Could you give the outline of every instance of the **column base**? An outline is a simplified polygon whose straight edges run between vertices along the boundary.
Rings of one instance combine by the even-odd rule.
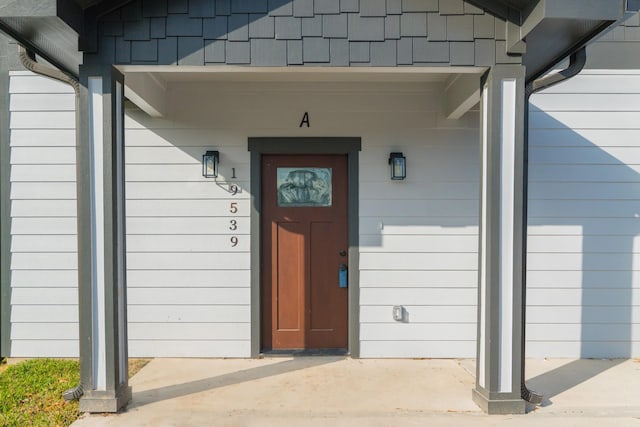
[[[526,414],[526,402],[521,399],[503,399],[497,400],[489,399],[478,391],[476,388],[472,392],[472,399],[484,412],[490,415],[494,415],[500,414],[504,415],[509,414]]]
[[[80,412],[101,413],[115,413],[126,406],[131,400],[132,394],[130,386],[125,386],[120,388],[117,392],[113,391],[97,391],[93,390],[85,391],[84,395],[80,398],[79,405]]]

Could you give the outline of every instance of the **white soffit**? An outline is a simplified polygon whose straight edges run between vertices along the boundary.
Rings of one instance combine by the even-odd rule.
[[[479,94],[479,90],[472,94],[467,93],[470,81],[479,82],[481,75],[486,71],[487,67],[329,67],[252,67],[230,66],[221,67],[157,66],[125,65],[118,67],[125,76],[125,96],[153,118],[165,116],[166,101],[165,94],[170,85],[183,83],[228,82],[364,82],[405,83],[442,83],[446,92],[451,92],[451,100],[447,100],[447,110],[452,113],[450,118],[458,118],[478,102],[471,102],[470,97]],[[451,90],[461,86],[462,90]]]

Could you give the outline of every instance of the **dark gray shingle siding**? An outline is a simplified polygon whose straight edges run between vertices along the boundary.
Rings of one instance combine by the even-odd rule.
[[[504,54],[504,22],[461,0],[262,0],[137,0],[102,18],[100,25],[100,53],[88,54],[86,58],[122,64],[197,65],[239,64],[260,66],[314,65],[348,66],[392,66],[405,65],[428,66],[489,66],[494,64],[519,62],[519,57],[509,57]],[[634,19],[624,30],[625,36],[640,38],[640,20]]]

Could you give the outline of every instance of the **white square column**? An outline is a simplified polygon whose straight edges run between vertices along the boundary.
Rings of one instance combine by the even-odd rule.
[[[524,91],[525,69],[520,65],[497,65],[487,72],[482,82],[481,111],[481,189],[479,263],[478,341],[476,386],[473,395],[474,401],[487,413],[525,413],[525,402],[521,398],[522,317],[523,249],[523,234],[525,230],[524,211],[524,177],[525,155],[524,149],[525,97]]]
[[[127,404],[132,396],[128,383],[127,360],[126,279],[124,148],[124,80],[122,75],[111,66],[83,66],[81,70],[80,87],[79,123],[80,141],[77,153],[79,288],[81,382],[84,392],[80,402],[80,410],[87,412],[116,412]]]

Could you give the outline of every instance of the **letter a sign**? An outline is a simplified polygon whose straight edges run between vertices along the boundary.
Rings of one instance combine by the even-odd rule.
[[[301,129],[305,124],[308,129],[310,127],[310,123],[309,116],[308,112],[305,112],[299,126]]]

